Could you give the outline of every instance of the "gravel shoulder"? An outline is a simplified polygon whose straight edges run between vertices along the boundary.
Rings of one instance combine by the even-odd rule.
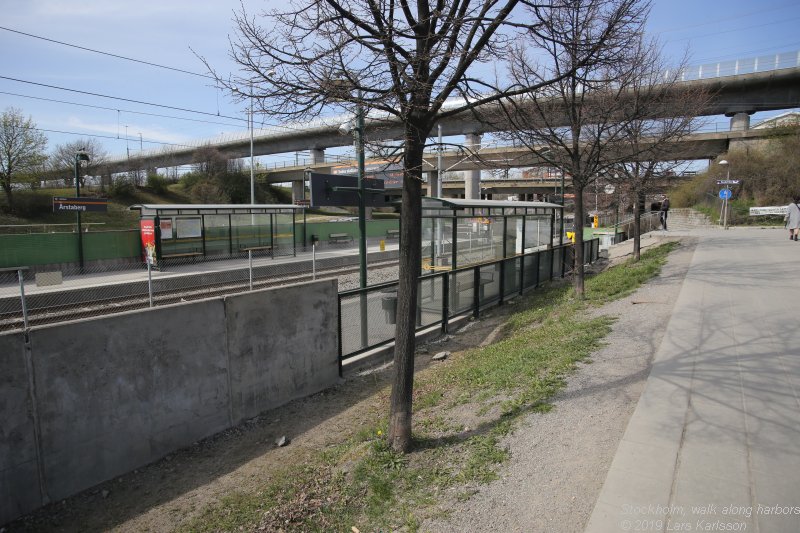
[[[427,532],[500,531],[507,532],[583,532],[619,443],[645,384],[653,357],[661,341],[696,246],[696,239],[683,238],[681,246],[672,253],[660,275],[629,296],[593,310],[592,315],[610,315],[618,317],[604,348],[597,352],[569,378],[567,386],[553,401],[554,408],[546,414],[530,414],[504,443],[511,452],[511,460],[504,466],[499,480],[479,488],[476,494],[465,502],[450,501],[440,507],[447,518],[425,521],[419,530]]]

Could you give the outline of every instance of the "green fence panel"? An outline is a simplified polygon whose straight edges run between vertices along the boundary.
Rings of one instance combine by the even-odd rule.
[[[67,263],[77,263],[79,259],[77,233],[42,233],[40,234],[26,234],[0,235],[0,268]],[[138,230],[95,232],[83,233],[83,243],[84,257],[86,261],[94,260],[138,257],[140,253],[140,239]]]
[[[77,235],[73,233],[54,233],[44,234],[0,235],[0,267],[6,268],[8,267],[25,266],[78,261],[78,252]]]
[[[84,257],[85,261],[114,259],[123,258],[136,258],[141,256],[141,245],[140,234],[138,230],[126,230],[124,231],[92,232],[83,234],[83,239]]]
[[[330,233],[345,233],[349,235],[357,242],[359,236],[358,221],[327,222],[306,222],[306,234],[307,243],[310,244],[311,235],[314,234],[318,236],[321,241],[328,241]],[[399,230],[399,220],[371,220],[367,222],[367,237],[374,237],[387,238],[387,230]],[[297,224],[296,242],[302,245],[303,237],[303,222]]]

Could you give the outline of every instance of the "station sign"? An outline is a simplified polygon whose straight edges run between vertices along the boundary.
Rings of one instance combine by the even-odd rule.
[[[108,200],[104,198],[80,197],[53,197],[53,213],[64,212],[107,212]]]
[[[727,180],[718,180],[715,182],[719,185],[738,185],[740,182],[740,180],[729,180],[725,179]]]
[[[356,176],[326,174],[315,173],[311,172],[309,177],[310,185],[310,207],[322,207],[326,206],[345,207],[359,206],[358,180]],[[384,185],[383,180],[372,178],[364,178],[365,200],[365,207],[383,207],[385,203]]]

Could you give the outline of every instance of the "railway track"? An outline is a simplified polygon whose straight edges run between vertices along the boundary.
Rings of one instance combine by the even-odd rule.
[[[149,294],[146,289],[142,292],[116,297],[98,299],[80,302],[50,305],[27,309],[28,327],[101,316],[151,307]],[[250,291],[249,279],[202,284],[195,287],[163,290],[153,293],[152,308],[166,305]],[[282,275],[253,279],[252,286],[253,290],[311,281],[314,276],[311,271],[302,271],[286,275]],[[21,310],[0,313],[0,332],[24,329],[24,320]],[[324,279],[337,278],[359,272],[358,264],[317,269],[316,279]],[[368,266],[372,270],[392,267],[398,264],[397,260],[372,263]]]

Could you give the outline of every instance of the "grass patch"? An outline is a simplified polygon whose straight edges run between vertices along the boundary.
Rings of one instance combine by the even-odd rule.
[[[640,261],[625,263],[586,280],[586,298],[579,300],[573,298],[570,287],[555,287],[533,293],[521,299],[522,310],[509,317],[503,339],[494,344],[454,354],[446,363],[429,368],[417,377],[415,388],[415,450],[407,455],[399,455],[386,446],[386,420],[377,416],[337,444],[272,477],[251,494],[235,494],[225,498],[186,526],[185,531],[256,530],[349,531],[354,525],[361,531],[398,530],[417,531],[426,515],[438,513],[433,507],[443,490],[454,486],[456,497],[468,498],[473,491],[458,486],[489,482],[496,478],[498,467],[510,458],[510,451],[503,446],[503,438],[514,430],[521,415],[551,410],[550,399],[565,385],[567,376],[601,346],[615,319],[607,316],[589,318],[586,309],[625,296],[658,273],[676,244],[672,242],[644,252]]]

